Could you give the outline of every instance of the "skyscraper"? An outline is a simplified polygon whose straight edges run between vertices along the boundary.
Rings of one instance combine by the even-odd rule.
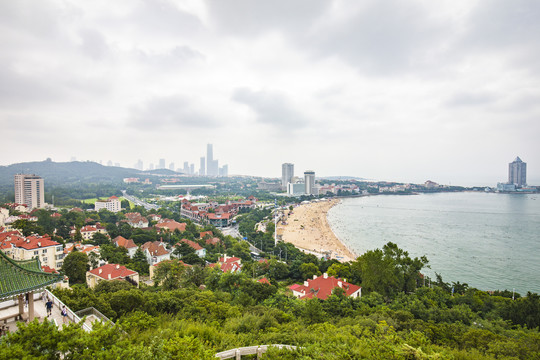
[[[205,157],[201,157],[200,160],[200,164],[199,175],[201,176],[205,176],[206,172]]]
[[[210,176],[218,176],[219,170],[219,165],[218,160],[214,160],[213,155],[213,145],[211,144],[207,144],[207,159],[206,157],[207,163],[207,175]]]
[[[159,159],[159,169],[163,169],[167,168],[165,166],[165,159]]]
[[[305,190],[305,194],[308,195],[314,194],[315,180],[315,172],[311,170],[306,170],[304,173]]]
[[[281,183],[282,190],[286,190],[287,188],[287,184],[290,182],[294,175],[294,164],[290,163],[283,163],[282,166],[282,185]]]
[[[17,174],[14,176],[15,192],[15,202],[19,204],[26,204],[30,209],[37,208],[42,208],[45,206],[44,195],[44,181],[41,177],[36,175],[21,174]]]
[[[514,184],[517,186],[526,186],[526,163],[522,161],[519,157],[517,157],[513,162],[509,163],[508,184]]]

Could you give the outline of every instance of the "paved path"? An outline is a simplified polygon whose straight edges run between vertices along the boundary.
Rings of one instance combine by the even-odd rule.
[[[37,300],[37,298],[34,302],[34,317],[37,318],[41,323],[46,317],[47,319],[47,314],[45,304],[41,299]],[[57,306],[53,304],[52,315],[48,317],[48,321],[56,321],[56,323],[60,329],[63,327],[63,318],[61,314],[61,309]],[[18,305],[0,310],[0,318],[6,316],[18,313]],[[8,326],[10,331],[12,332],[17,330],[17,322],[14,317],[6,324]],[[24,311],[26,312],[28,311],[28,307],[25,306]],[[68,319],[69,323],[71,321]]]

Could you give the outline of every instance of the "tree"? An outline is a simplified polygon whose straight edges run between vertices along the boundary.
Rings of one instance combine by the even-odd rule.
[[[156,268],[154,274],[153,280],[155,286],[161,285],[164,289],[169,290],[179,288],[181,284],[182,276],[185,271],[185,265],[181,261],[176,259],[166,261],[162,261]]]
[[[84,253],[78,251],[74,251],[67,255],[63,262],[62,269],[66,276],[68,276],[70,285],[75,284],[82,284],[86,283],[86,273],[89,269],[88,260],[88,256]]]
[[[95,245],[110,244],[110,240],[105,234],[98,232],[97,232],[93,234],[91,242],[92,243]]]
[[[299,269],[302,275],[302,279],[307,279],[311,278],[315,275],[319,276],[322,274],[321,273],[316,265],[312,263],[305,263],[301,265]]]

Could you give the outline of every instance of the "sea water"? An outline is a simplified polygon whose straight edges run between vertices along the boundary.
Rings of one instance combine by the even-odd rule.
[[[329,211],[328,220],[335,235],[358,255],[372,249],[381,248],[388,242],[394,242],[413,257],[426,255],[431,268],[422,272],[435,279],[435,272],[442,275],[444,282],[460,282],[484,290],[515,290],[523,295],[528,291],[540,293],[540,194],[504,194],[472,192],[410,195],[380,195],[345,199]]]

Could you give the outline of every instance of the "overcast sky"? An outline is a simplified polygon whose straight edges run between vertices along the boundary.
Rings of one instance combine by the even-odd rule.
[[[179,167],[186,160],[197,165],[209,142],[214,144],[214,157],[229,165],[230,173],[279,177],[282,162],[294,162],[297,175],[310,168],[318,175],[349,175],[373,179],[422,182],[428,179],[445,184],[492,184],[507,180],[507,165],[518,155],[528,164],[528,183],[540,185],[540,1],[530,0],[459,1],[221,0],[195,1],[138,0],[114,1],[48,1],[0,0],[0,120],[3,148],[0,165],[51,158],[55,161],[83,160],[112,161],[131,168],[141,158],[145,167],[163,158]]]

